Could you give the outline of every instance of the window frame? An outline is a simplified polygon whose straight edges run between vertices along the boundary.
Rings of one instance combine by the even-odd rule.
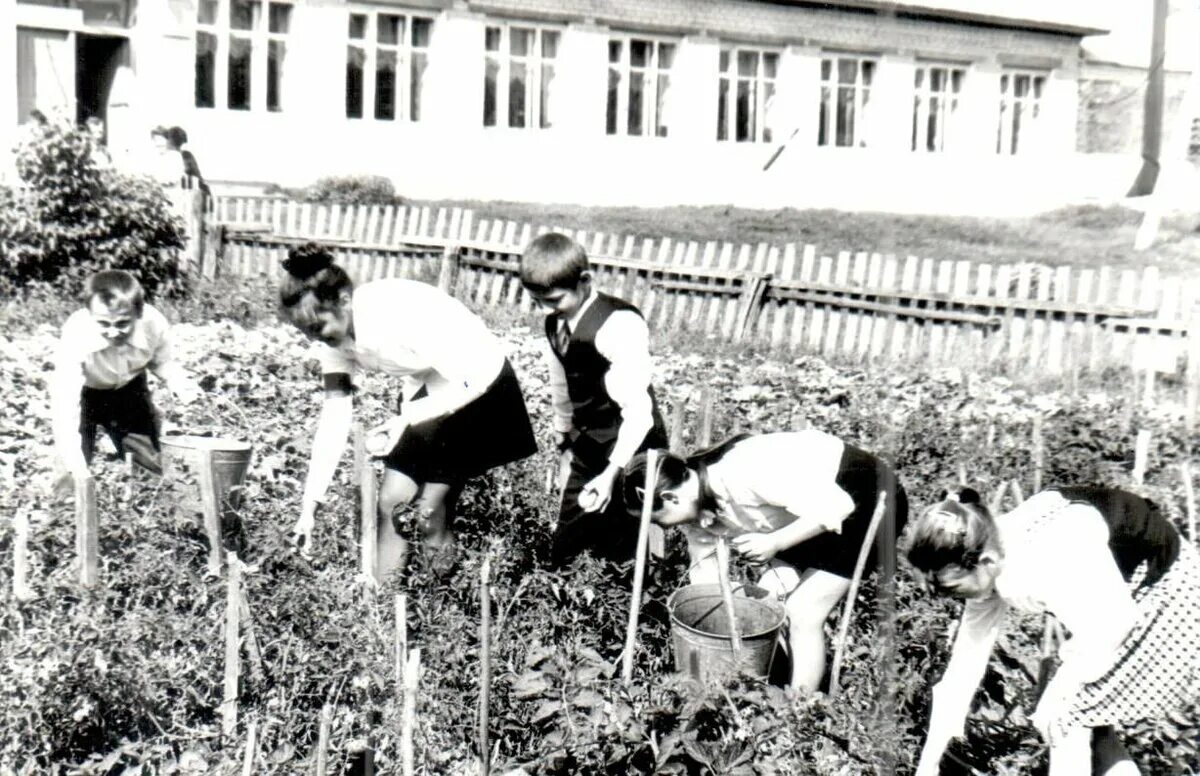
[[[351,49],[358,49],[363,57],[361,103],[362,116],[350,116],[348,85],[343,77],[344,117],[351,121],[369,121],[419,123],[423,112],[419,100],[425,89],[419,89],[415,100],[413,90],[414,73],[413,69],[417,54],[424,54],[426,69],[437,15],[406,8],[386,8],[356,4],[347,6],[345,68],[344,76],[348,75]],[[377,115],[378,79],[377,65],[381,51],[395,54],[395,85],[392,97],[394,115],[390,117]],[[380,16],[403,17],[403,39],[394,43],[381,43],[378,34]],[[416,45],[415,19],[428,23],[430,40],[423,46]],[[366,22],[362,39],[351,38],[351,25],[353,16],[366,16]],[[426,72],[424,68],[421,73],[422,85]]]
[[[194,108],[257,113],[286,113],[286,51],[297,7],[295,0],[247,0],[252,7],[251,29],[235,28],[232,23],[232,6],[239,0],[197,0],[192,39],[194,88],[192,102]],[[250,47],[248,91],[248,105],[230,107],[230,56],[235,40],[248,43]],[[200,105],[200,86],[198,68],[200,53],[199,41],[202,34],[214,38],[211,81],[212,105]],[[271,12],[274,7],[287,7],[287,29],[282,32],[270,31]],[[272,88],[270,76],[272,44],[281,44],[284,52],[277,74],[277,81]],[[209,7],[216,7],[212,22],[202,21],[202,12]],[[277,103],[273,108],[268,98],[273,88]]]
[[[876,78],[880,65],[880,59],[877,55],[851,52],[826,52],[821,57],[819,64],[820,101],[818,113],[818,126],[817,146],[824,148],[869,148],[871,125],[869,108],[873,91],[876,87]],[[852,111],[850,120],[852,136],[849,143],[841,144],[838,132],[838,110],[840,103],[840,91],[845,88],[853,89]],[[843,60],[855,62],[855,77],[853,83],[845,84],[839,80],[840,64]]]
[[[669,126],[665,118],[667,111],[664,95],[669,94],[674,62],[680,48],[680,41],[673,38],[635,33],[613,32],[608,37],[606,69],[608,79],[605,95],[605,134],[612,137],[664,138],[669,136]],[[643,74],[643,104],[639,133],[631,133],[629,111],[632,77],[635,72]],[[637,66],[632,63],[632,50],[635,42],[649,44],[650,56],[646,65]],[[664,45],[671,47],[670,62],[664,68],[661,63]],[[621,46],[620,60],[614,63],[611,54],[614,43]],[[611,107],[614,123],[610,129],[609,121]],[[666,78],[666,90],[660,88]],[[616,105],[610,103],[615,93]],[[613,78],[616,73],[615,92]]]
[[[1048,71],[1025,68],[1005,68],[999,77],[1000,100],[996,148],[996,154],[1003,156],[1015,156],[1029,153],[1032,147],[1036,147],[1040,134],[1039,128],[1044,107],[1045,89],[1051,75]],[[1015,95],[1017,78],[1028,78],[1029,89],[1025,95],[1019,96]],[[1031,115],[1029,119],[1024,118],[1027,106],[1031,108]]]
[[[911,151],[926,153],[943,153],[954,147],[958,121],[958,112],[962,105],[969,69],[965,64],[933,61],[918,61],[914,68],[913,101],[913,129],[911,141]],[[932,88],[934,70],[944,72],[943,89],[939,91]],[[933,137],[929,136],[931,116],[936,126]],[[937,113],[931,112],[930,107],[934,99],[938,100]]]
[[[716,140],[721,143],[731,142],[768,143],[774,142],[774,129],[769,120],[771,106],[777,95],[779,82],[779,70],[783,57],[782,49],[765,46],[755,46],[729,43],[721,45],[718,57],[717,99],[718,103]],[[744,80],[752,86],[752,99],[754,106],[752,137],[737,138],[738,89]],[[739,55],[744,53],[757,55],[757,62],[754,76],[744,76],[739,73]],[[774,57],[774,75],[766,75],[768,57]],[[765,99],[761,98],[768,86],[770,90]],[[722,70],[722,62],[727,63],[727,67]]]
[[[554,129],[554,118],[549,109],[553,102],[551,88],[558,75],[558,70],[561,60],[559,54],[565,29],[553,25],[510,20],[490,19],[484,26],[483,54],[484,66],[484,99],[480,118],[482,128],[489,130],[542,131]],[[526,76],[522,97],[526,100],[524,125],[512,125],[511,76],[514,62],[524,65]],[[532,33],[532,42],[527,54],[512,54],[511,43],[513,30]],[[493,123],[488,123],[488,87],[489,67],[494,61],[496,65]],[[548,33],[554,36],[554,53],[548,58],[545,54],[545,37]],[[499,32],[498,44],[496,50],[488,49],[489,34],[493,29]],[[547,67],[552,73],[550,81],[546,83]]]

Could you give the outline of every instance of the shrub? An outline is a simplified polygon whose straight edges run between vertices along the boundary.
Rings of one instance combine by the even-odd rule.
[[[387,205],[400,203],[401,198],[397,197],[392,181],[387,177],[375,175],[328,176],[319,179],[308,187],[297,189],[272,185],[267,187],[263,193],[278,195],[309,202],[349,204],[355,205],[366,204],[378,204]]]
[[[161,188],[148,179],[126,175],[96,164],[94,139],[82,128],[45,122],[33,124],[32,133],[17,149],[16,164],[23,186],[0,190],[0,251],[7,259],[0,268],[0,284],[23,288],[32,281],[46,281],[76,291],[83,277],[100,268],[118,268],[137,272],[148,293],[179,291],[185,286],[175,250],[184,247],[182,222],[172,213],[171,204]]]

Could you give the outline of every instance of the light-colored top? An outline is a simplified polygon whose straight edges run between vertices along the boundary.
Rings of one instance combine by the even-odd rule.
[[[337,348],[320,344],[319,355],[322,372],[354,375],[364,369],[400,378],[405,401],[402,414],[411,425],[450,414],[482,395],[500,374],[506,358],[503,346],[482,320],[456,299],[427,283],[404,279],[385,279],[362,284],[355,289],[352,299],[354,338]],[[424,386],[427,396],[417,399],[412,398]]]
[[[611,464],[624,468],[653,427],[653,409],[650,393],[652,366],[649,351],[649,334],[647,324],[641,316],[631,310],[618,310],[611,313],[596,332],[594,342],[597,352],[610,362],[603,383],[609,396],[621,409],[621,423],[609,460]],[[547,358],[554,430],[567,434],[573,429],[572,408],[563,364],[547,342]],[[567,319],[567,324],[573,332],[585,313],[596,300],[597,294],[593,290],[574,315]]]
[[[1136,607],[1109,548],[1109,529],[1102,515],[1091,506],[1070,502],[1057,492],[1049,491],[1037,494],[996,520],[1003,552],[1001,570],[995,581],[995,594],[985,600],[967,600],[945,673],[933,691],[934,704],[930,724],[930,735],[940,732],[950,737],[960,736],[970,703],[981,680],[1008,607],[1028,612],[1049,612],[1059,619],[1072,635],[1060,648],[1061,664],[1045,693],[1070,695],[1083,684],[1099,679],[1114,665],[1123,640],[1136,623]]]
[[[79,428],[81,407],[80,396],[83,387],[108,390],[120,388],[149,369],[165,381],[172,392],[193,390],[193,384],[185,369],[171,357],[170,322],[151,304],[145,304],[140,318],[135,321],[131,334],[125,343],[113,346],[105,338],[87,309],[76,310],[64,323],[54,359],[55,368],[51,382],[52,423],[57,451],[65,464],[72,470],[83,465]]]
[[[770,533],[801,519],[808,519],[825,531],[839,532],[846,517],[853,512],[855,505],[851,496],[836,484],[844,443],[835,436],[816,430],[780,432],[753,436],[738,442],[718,460],[707,467],[708,483],[716,499],[715,523],[707,529],[693,523],[683,526],[693,567],[690,577],[694,583],[716,578],[717,566],[714,551],[717,534],[733,536],[749,533]]]

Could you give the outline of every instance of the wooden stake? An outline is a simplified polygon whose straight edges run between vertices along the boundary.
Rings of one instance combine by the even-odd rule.
[[[1143,402],[1145,407],[1153,408],[1155,403],[1156,371],[1153,366],[1148,366],[1145,371],[1144,376],[1144,385]]]
[[[242,771],[242,776],[253,776],[254,770],[253,771],[257,744],[256,738],[257,734],[257,720],[251,720],[249,724],[248,732]]]
[[[228,572],[225,632],[225,667],[223,692],[221,708],[222,720],[222,734],[230,741],[235,734],[237,723],[237,703],[240,660],[240,634],[241,570],[237,555],[232,551],[227,554]]]
[[[1190,461],[1185,461],[1180,466],[1185,496],[1188,536],[1189,540],[1196,541],[1196,503],[1194,487],[1191,471]]]
[[[1015,479],[1011,481],[1011,489],[1017,505],[1018,505],[1024,502],[1025,498],[1023,491],[1018,481]]]
[[[415,648],[409,654],[408,661],[405,666],[404,677],[404,696],[402,710],[402,722],[400,747],[401,751],[402,769],[404,776],[413,776],[414,765],[413,737],[415,725],[416,706],[420,671],[420,648]]]
[[[361,561],[362,572],[368,581],[378,582],[377,549],[378,530],[377,509],[377,486],[375,472],[372,466],[368,464],[362,468],[360,480]],[[367,586],[368,591],[372,588],[371,584]]]
[[[829,685],[829,701],[835,700],[838,694],[840,673],[845,651],[852,614],[868,555],[874,543],[875,535],[886,511],[888,498],[886,491],[881,491],[869,526],[858,555],[854,572],[840,621],[831,669]]]
[[[1033,484],[1032,493],[1039,493],[1042,489],[1044,457],[1043,417],[1039,414],[1034,416],[1032,429],[1033,465]]]
[[[731,582],[729,577],[730,555],[727,536],[721,535],[717,537],[716,549],[718,568],[718,577],[722,596],[729,619],[730,637],[734,666],[738,666],[738,660],[741,654],[742,646]]]
[[[713,437],[714,409],[714,398],[712,389],[706,386],[701,390],[699,428],[697,443],[698,448],[703,449],[711,446]]]
[[[264,677],[263,662],[260,650],[244,584],[242,584],[239,605],[240,618],[245,635],[246,646],[248,655],[251,675],[255,682],[260,682]]]
[[[481,568],[480,589],[480,682],[478,734],[479,753],[481,762],[480,776],[487,776],[490,772],[490,756],[488,731],[489,721],[491,658],[490,651],[490,610],[491,606],[489,585],[490,567],[490,558],[485,554]]]
[[[1145,429],[1141,429],[1137,433],[1135,444],[1135,457],[1134,466],[1131,477],[1134,483],[1139,486],[1144,484],[1148,457],[1151,432]]]
[[[98,518],[94,477],[88,476],[75,481],[76,509],[76,550],[79,561],[80,582],[84,586],[90,588],[95,586],[98,580]]]
[[[316,756],[316,776],[327,776],[328,766],[328,751],[331,723],[331,710],[329,704],[324,704],[320,712],[317,751]]]
[[[399,697],[402,693],[404,678],[404,668],[406,664],[408,647],[407,640],[406,594],[395,594],[395,623],[394,668],[397,693]]]
[[[126,480],[124,492],[124,497],[126,501],[132,500],[134,490],[135,466],[133,452],[125,452],[126,474]]]
[[[997,516],[1003,511],[1003,504],[1005,495],[1011,487],[1009,481],[1002,481],[994,493],[988,505],[992,515]]]
[[[27,601],[33,598],[33,593],[28,583],[28,546],[29,520],[28,516],[23,510],[19,510],[14,518],[14,528],[15,532],[13,548],[13,578],[12,587],[14,598],[19,601]]]
[[[683,444],[683,438],[686,404],[686,397],[682,397],[674,404],[670,422],[668,442],[669,448],[672,453],[679,454],[682,452]]]
[[[658,451],[653,449],[647,452],[645,487],[636,548],[633,586],[623,658],[622,677],[625,684],[630,684],[632,679],[634,656],[647,550],[649,528],[653,511],[654,491],[657,481]]]
[[[220,576],[223,546],[221,524],[221,506],[216,487],[216,481],[211,450],[203,448],[197,451],[198,469],[197,475],[201,496],[204,529],[209,542],[208,571],[213,576]]]

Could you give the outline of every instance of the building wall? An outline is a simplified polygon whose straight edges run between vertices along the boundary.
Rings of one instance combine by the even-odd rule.
[[[643,205],[732,203],[756,206],[947,207],[1017,198],[1027,208],[1031,176],[1042,177],[1049,159],[1062,159],[1076,148],[1079,38],[1067,35],[982,27],[743,0],[539,0],[411,0],[407,3],[346,4],[345,0],[297,0],[292,14],[280,112],[194,107],[195,0],[142,4],[132,33],[140,126],[126,134],[133,153],[154,124],[184,125],[206,177],[220,181],[304,185],[323,175],[378,174],[393,178],[400,192],[409,196]],[[412,10],[435,16],[420,122],[346,119],[344,84],[349,9]],[[546,26],[561,31],[551,99],[555,120],[551,130],[483,126],[485,28],[506,22]],[[667,112],[669,135],[665,137],[608,136],[605,132],[608,38],[621,33],[670,39],[676,45]],[[776,95],[766,119],[773,135],[758,142],[717,142],[717,92],[722,46],[739,45],[777,53]],[[875,60],[867,148],[817,145],[822,59],[840,54]],[[911,152],[914,70],[932,62],[963,68],[967,74],[952,135],[943,152]],[[1020,157],[996,155],[1000,82],[1019,69],[1045,76],[1036,142],[1024,142]],[[1053,186],[1038,183],[1037,196],[1068,196]],[[787,149],[769,170],[762,167],[789,136]]]
[[[1103,153],[1136,154],[1141,152],[1144,105],[1147,85],[1147,71],[1142,68],[1095,64],[1087,66],[1079,81],[1080,110],[1078,114],[1077,149],[1085,153]],[[1168,72],[1166,76],[1164,126],[1169,133],[1179,124],[1190,75],[1179,72]]]

